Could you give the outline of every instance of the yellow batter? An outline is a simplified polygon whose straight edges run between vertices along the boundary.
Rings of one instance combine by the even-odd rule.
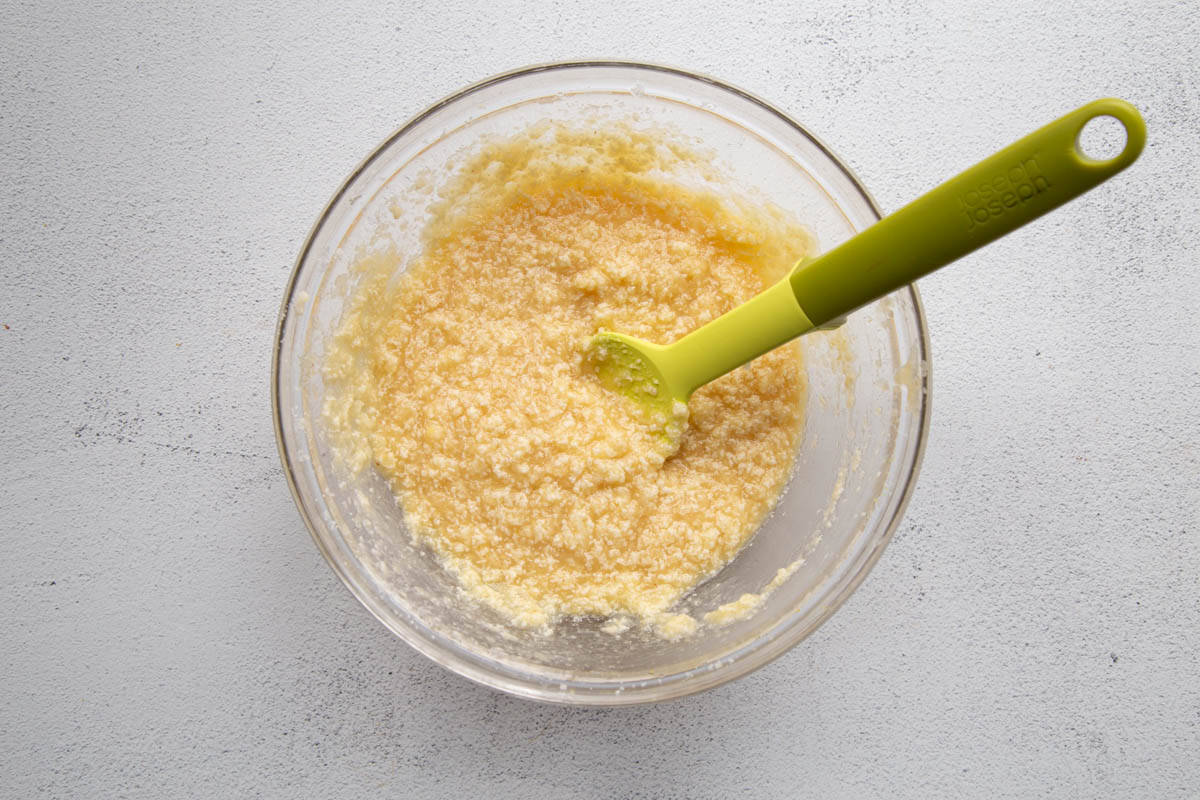
[[[672,341],[765,289],[805,253],[810,240],[802,228],[774,209],[736,205],[700,188],[686,188],[671,176],[686,168],[693,175],[704,156],[661,145],[662,138],[628,129],[572,130],[546,124],[513,139],[489,142],[465,162],[435,208],[424,249],[399,281],[388,281],[402,260],[395,252],[362,259],[363,278],[324,365],[330,392],[324,415],[352,468],[372,463],[392,484],[412,530],[440,555],[468,592],[524,627],[543,627],[572,614],[612,617],[620,631],[630,620],[670,637],[689,634],[697,621],[670,609],[689,589],[727,563],[761,523],[786,481],[802,430],[803,371],[796,343],[779,349],[697,391],[689,405],[690,418],[678,453],[668,458],[662,439],[631,401],[601,387],[581,358],[591,336],[604,327],[662,343]]]

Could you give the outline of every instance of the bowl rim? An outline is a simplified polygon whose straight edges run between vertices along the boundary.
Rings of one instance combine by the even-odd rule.
[[[640,705],[685,697],[741,678],[779,658],[821,627],[856,591],[870,573],[894,535],[914,493],[928,441],[932,409],[931,341],[923,303],[914,283],[905,287],[915,311],[921,369],[921,411],[911,464],[893,515],[856,571],[847,577],[835,600],[816,613],[807,629],[789,637],[780,633],[764,644],[758,638],[720,659],[668,676],[669,681],[631,687],[617,685],[601,689],[585,681],[548,684],[513,679],[448,649],[412,627],[399,629],[384,618],[340,563],[321,536],[298,485],[293,462],[284,433],[280,364],[286,328],[299,276],[315,240],[339,202],[368,167],[405,134],[442,109],[488,87],[533,74],[569,69],[610,68],[641,70],[699,81],[743,99],[771,114],[814,144],[844,175],[878,220],[884,216],[876,201],[850,167],[826,143],[786,113],[758,96],[709,75],[653,62],[585,59],[531,64],[502,72],[465,86],[430,105],[395,130],[365,156],[345,178],[314,221],[297,256],[286,285],[277,318],[272,349],[270,399],[278,455],[295,504],[317,548],[346,588],[386,629],[438,665],[473,682],[523,698],[561,705],[610,706]]]

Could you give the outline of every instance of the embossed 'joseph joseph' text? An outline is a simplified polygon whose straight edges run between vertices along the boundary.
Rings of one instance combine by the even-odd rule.
[[[971,231],[1001,216],[1007,211],[1029,201],[1050,188],[1051,184],[1043,173],[1035,156],[1024,160],[1017,165],[983,183],[977,188],[963,193],[959,198],[961,210],[968,220],[967,230]]]

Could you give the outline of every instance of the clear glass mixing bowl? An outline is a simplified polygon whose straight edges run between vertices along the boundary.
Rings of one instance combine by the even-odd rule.
[[[703,626],[695,636],[672,642],[634,629],[614,638],[593,621],[565,623],[549,636],[518,630],[459,591],[454,580],[426,547],[413,543],[387,484],[371,470],[350,478],[341,470],[322,425],[322,358],[353,287],[353,254],[383,231],[403,249],[414,250],[427,212],[416,198],[452,171],[458,157],[482,136],[514,132],[542,119],[622,118],[684,131],[712,151],[737,188],[789,210],[811,227],[825,250],[875,222],[880,214],[865,189],[831,151],[804,128],[770,105],[734,87],[676,69],[628,63],[588,62],[533,67],[490,78],[439,102],[392,135],[351,174],[314,225],[289,281],[281,309],[273,367],[274,414],[280,454],[297,504],[322,554],[359,600],[388,628],[427,657],[465,677],[519,696],[564,703],[611,705],[663,700],[710,688],[758,668],[801,641],[841,605],[867,574],[893,533],[913,488],[929,425],[929,351],[925,322],[916,290],[909,287],[851,315],[841,329],[803,337],[809,384],[806,431],[791,481],[774,512],[731,564],[686,597],[680,609],[697,615],[765,587],[781,568],[802,557],[805,562],[748,617],[721,627]]]

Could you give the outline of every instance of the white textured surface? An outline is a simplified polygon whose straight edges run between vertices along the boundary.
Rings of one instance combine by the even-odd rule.
[[[579,6],[450,1],[417,6],[212,3],[104,4],[0,1],[0,530],[0,796],[215,796],[684,797],[1195,797],[1200,790],[1200,278],[1200,6],[1173,2],[872,2],[870,11],[744,3]],[[1097,95],[1125,96],[1144,110],[1151,136],[1142,160],[1120,179],[922,284],[934,339],[935,421],[919,489],[895,540],[860,592],[819,632],[777,663],[737,683],[666,706],[604,711],[541,707],[478,688],[426,662],[371,620],[323,563],[295,512],[275,455],[268,405],[268,360],[277,303],[295,255],[314,217],[349,169],[397,124],[460,85],[524,63],[590,55],[661,61],[715,74],[776,102],[834,145],[888,210],[1026,131]]]

